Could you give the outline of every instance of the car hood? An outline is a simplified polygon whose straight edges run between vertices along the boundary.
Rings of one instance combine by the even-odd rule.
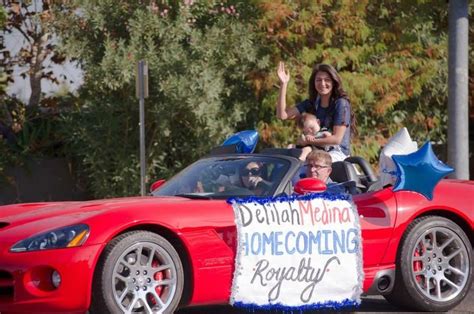
[[[107,211],[113,211],[125,208],[140,206],[151,203],[158,205],[161,203],[171,204],[169,203],[179,203],[188,202],[189,199],[178,197],[132,197],[130,198],[124,198],[97,200],[81,202],[54,202],[17,204],[4,206],[0,206],[0,224],[14,224],[16,225],[28,223],[32,221],[37,222],[46,219],[55,219],[59,217],[67,217],[68,220],[76,221]]]
[[[174,209],[178,208],[182,204],[190,204],[190,200],[182,197],[133,197],[129,198],[124,198],[100,200],[80,202],[57,202],[16,204],[12,205],[0,206],[0,242],[8,242],[15,239],[24,237],[61,227],[78,223],[86,223],[97,217],[109,217],[124,216],[128,219],[133,220],[128,213],[133,212],[144,211],[151,207],[162,212],[167,208]]]
[[[148,224],[158,224],[168,229],[175,230],[206,227],[210,225],[227,226],[234,223],[233,211],[231,206],[224,200],[190,199],[182,197],[136,197],[77,202],[34,203],[0,206],[0,252],[2,247],[7,249],[14,243],[31,236],[62,227],[82,223],[87,224],[92,230],[88,240],[88,245],[104,243],[111,236],[122,230],[141,223]]]

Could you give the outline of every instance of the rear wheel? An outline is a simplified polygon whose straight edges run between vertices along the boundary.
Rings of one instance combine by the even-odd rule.
[[[133,231],[119,236],[108,244],[95,272],[91,312],[100,313],[173,313],[179,303],[184,286],[183,268],[178,254],[171,244],[164,238],[156,234],[145,231]]]
[[[387,300],[395,305],[401,305],[415,310],[426,311],[447,311],[461,302],[468,292],[472,281],[472,272],[473,266],[472,247],[464,231],[456,224],[449,220],[442,217],[428,216],[416,219],[407,229],[398,255],[395,285],[391,294],[384,296]]]

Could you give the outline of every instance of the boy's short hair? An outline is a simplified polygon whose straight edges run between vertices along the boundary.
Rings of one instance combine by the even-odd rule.
[[[313,122],[318,123],[318,120],[316,116],[310,113],[303,112],[298,118],[297,121],[297,127],[300,129],[304,129],[306,123],[309,122]]]
[[[322,150],[314,149],[307,155],[306,160],[307,163],[313,161],[320,160],[324,162],[325,166],[332,166],[332,159],[331,155],[327,152]]]

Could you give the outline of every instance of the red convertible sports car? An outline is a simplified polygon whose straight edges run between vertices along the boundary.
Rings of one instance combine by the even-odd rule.
[[[212,154],[194,163],[166,182],[157,181],[151,196],[74,202],[16,204],[0,207],[0,312],[70,312],[117,313],[169,313],[186,306],[229,303],[236,250],[236,230],[233,207],[225,200],[230,197],[269,197],[294,193],[302,163],[283,149],[271,149],[258,154]],[[364,291],[368,294],[382,294],[388,301],[416,310],[443,311],[452,308],[465,297],[471,286],[473,274],[474,181],[442,180],[435,188],[431,202],[418,193],[407,191],[393,191],[392,186],[380,187],[376,177],[363,159],[351,157],[345,161],[333,163],[333,181],[349,183],[360,218],[363,241]],[[268,184],[260,189],[250,189],[241,184],[241,175],[257,175],[257,173],[240,173],[251,161],[260,166],[258,173]]]

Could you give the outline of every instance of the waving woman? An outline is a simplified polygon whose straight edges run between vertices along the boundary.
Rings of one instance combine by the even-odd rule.
[[[331,66],[326,64],[319,64],[314,67],[308,83],[309,98],[293,107],[288,108],[286,102],[286,93],[290,75],[286,69],[284,63],[280,61],[277,72],[280,82],[280,88],[277,106],[277,117],[283,120],[296,118],[304,112],[312,113],[319,119],[321,126],[328,129],[332,134],[322,138],[317,138],[309,136],[306,137],[306,142],[299,144],[307,145],[324,146],[339,145],[341,150],[333,151],[329,151],[334,161],[343,160],[350,155],[350,144],[351,132],[355,133],[355,120],[349,99],[342,86],[342,82],[340,77],[336,70]]]

